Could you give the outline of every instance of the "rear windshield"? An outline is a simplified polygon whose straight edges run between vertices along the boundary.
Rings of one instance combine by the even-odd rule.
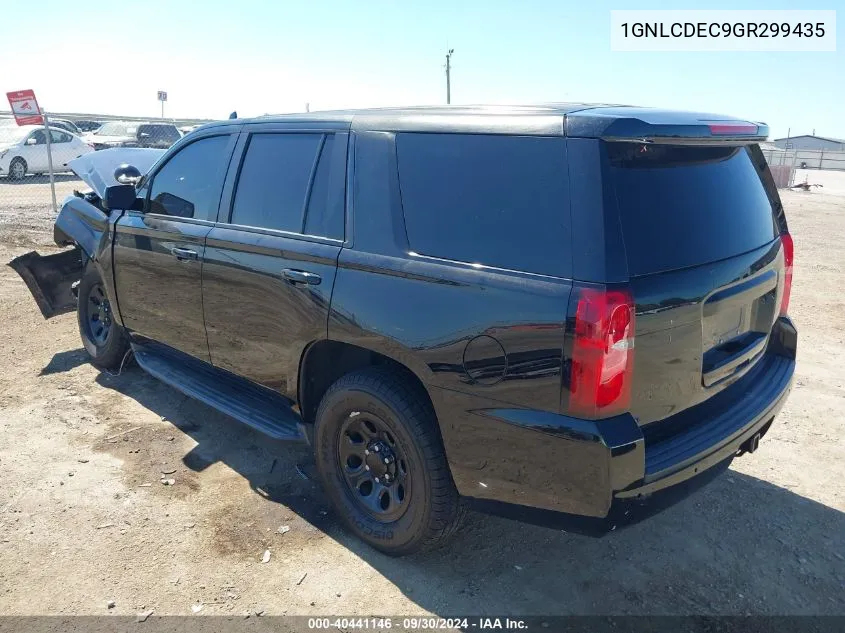
[[[770,201],[747,147],[718,147],[653,145],[603,142],[608,157],[610,178],[618,203],[630,276],[637,276],[698,265],[731,257],[765,245],[776,237],[775,222]]]

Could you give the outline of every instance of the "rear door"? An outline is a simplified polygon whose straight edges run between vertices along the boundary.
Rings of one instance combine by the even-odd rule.
[[[44,129],[37,129],[31,133],[21,146],[20,151],[21,155],[27,163],[29,173],[47,171],[48,167],[47,158],[47,154],[46,135]]]
[[[54,171],[63,171],[67,170],[67,163],[83,153],[74,142],[74,138],[70,133],[57,130],[51,130],[51,152]]]
[[[237,137],[233,129],[222,128],[180,148],[160,163],[139,193],[146,198],[145,212],[128,211],[117,221],[114,248],[114,267],[119,309],[125,325],[134,335],[162,343],[208,362],[208,349],[203,319],[201,277],[206,238],[216,217],[227,168]]]
[[[298,369],[302,352],[309,343],[326,337],[328,309],[335,280],[337,260],[344,238],[344,200],[345,194],[347,133],[328,129],[289,130],[275,126],[252,125],[242,134],[240,168],[230,178],[219,221],[208,235],[203,274],[203,303],[212,364],[295,398]]]
[[[674,145],[595,141],[601,144],[603,180],[611,200],[605,206],[617,219],[622,244],[614,249],[623,254],[631,291],[636,304],[636,333],[631,410],[642,425],[663,419],[715,396],[746,373],[761,359],[779,310],[785,274],[778,219],[779,202],[776,191],[767,184],[765,162],[757,146]]]

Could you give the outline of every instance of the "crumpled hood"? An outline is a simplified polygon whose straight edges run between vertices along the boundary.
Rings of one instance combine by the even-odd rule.
[[[89,153],[70,161],[68,165],[98,196],[103,197],[106,187],[119,184],[114,177],[115,170],[122,164],[128,164],[137,168],[142,174],[146,174],[158,159],[164,154],[166,150],[139,148],[114,148]]]

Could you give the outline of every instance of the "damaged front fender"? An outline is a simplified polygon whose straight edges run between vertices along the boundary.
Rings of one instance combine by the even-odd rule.
[[[74,248],[50,255],[43,256],[36,252],[29,252],[12,260],[9,264],[24,280],[45,319],[76,310],[75,284],[82,276],[86,262],[91,259],[98,262],[105,253],[107,257],[110,231],[109,217],[96,204],[75,196],[67,199],[54,225],[54,240],[58,246],[74,245]]]
[[[60,246],[74,245],[74,249],[47,256],[32,251],[8,263],[24,280],[44,317],[48,318],[74,310],[76,305],[75,284],[81,277],[89,260],[97,267],[105,285],[106,292],[113,305],[117,306],[110,248],[114,223],[120,215],[111,216],[102,208],[101,200],[107,187],[116,184],[115,169],[125,163],[133,164],[143,174],[164,154],[163,150],[121,148],[90,153],[69,162],[69,167],[94,191],[83,194],[78,193],[66,199],[54,224],[54,242]],[[122,324],[118,309],[114,314],[116,322]]]
[[[96,260],[103,247],[103,242],[109,232],[109,218],[103,210],[82,198],[73,197],[67,199],[54,224],[54,240],[57,245],[62,246],[76,244],[86,253],[89,258]]]

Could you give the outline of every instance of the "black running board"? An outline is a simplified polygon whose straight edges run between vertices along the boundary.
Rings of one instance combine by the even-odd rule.
[[[153,376],[188,396],[194,398],[274,439],[286,441],[306,441],[300,417],[291,407],[290,402],[281,395],[220,370],[189,356],[152,346],[132,344],[134,355],[140,367]]]

